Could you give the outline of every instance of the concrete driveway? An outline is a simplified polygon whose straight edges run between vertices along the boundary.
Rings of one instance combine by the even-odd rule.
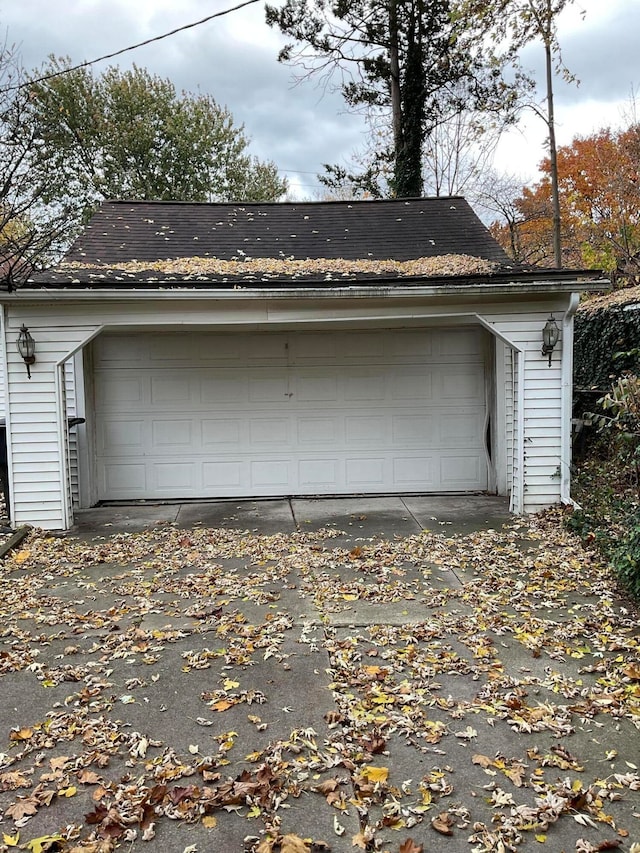
[[[640,837],[640,660],[636,611],[617,591],[606,571],[565,532],[557,514],[527,520],[510,518],[504,501],[483,496],[441,498],[400,497],[104,507],[80,514],[74,534],[60,538],[35,531],[0,566],[0,831],[6,850],[126,851],[375,851],[494,851],[545,848],[551,851],[633,850]]]

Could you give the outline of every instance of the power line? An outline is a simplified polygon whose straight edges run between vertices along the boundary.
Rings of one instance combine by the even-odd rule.
[[[235,6],[208,16],[198,21],[181,26],[171,31],[148,39],[128,47],[119,50],[56,72],[53,72],[12,87],[8,87],[5,91],[16,90],[38,83],[90,66],[99,62],[119,56],[125,53],[164,39],[186,30],[193,28],[257,2],[259,0],[247,0]]]

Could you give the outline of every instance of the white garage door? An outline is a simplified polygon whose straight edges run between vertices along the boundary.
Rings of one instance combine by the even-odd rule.
[[[94,344],[96,443],[99,499],[178,498],[481,490],[487,487],[487,466],[483,443],[486,404],[482,329],[475,327],[452,329],[422,329],[326,332],[241,333],[183,332],[102,335]]]

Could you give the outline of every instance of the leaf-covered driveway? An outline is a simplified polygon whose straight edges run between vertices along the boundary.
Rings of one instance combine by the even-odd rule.
[[[34,532],[0,569],[0,850],[62,851],[248,851],[294,853],[309,851],[503,851],[541,849],[564,851],[640,850],[640,644],[637,611],[618,597],[608,573],[564,531],[556,514],[497,529],[447,539],[446,530],[387,540],[350,540],[332,527],[313,532],[260,536],[237,530],[159,526],[149,532],[117,535],[89,542]]]

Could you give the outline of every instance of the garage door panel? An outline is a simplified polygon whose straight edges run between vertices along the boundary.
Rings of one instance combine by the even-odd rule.
[[[143,404],[145,400],[145,388],[147,384],[144,377],[132,375],[130,371],[122,372],[116,370],[109,374],[101,374],[97,377],[95,393],[95,405],[98,410],[105,411],[127,404],[132,407]]]
[[[151,464],[150,488],[156,493],[160,492],[170,496],[186,494],[192,494],[197,485],[196,463],[182,460],[176,461],[155,462]]]
[[[265,372],[256,376],[252,376],[249,380],[249,389],[248,398],[250,403],[273,403],[281,405],[288,396],[288,378],[285,372],[274,375]]]
[[[211,450],[219,452],[222,447],[227,449],[231,447],[238,447],[240,443],[243,423],[238,419],[233,418],[219,419],[210,419],[204,418],[201,423],[202,427],[202,446],[204,450]]]
[[[103,499],[132,498],[247,496],[395,491],[454,491],[486,489],[484,370],[480,353],[481,333],[474,328],[455,332],[453,342],[445,340],[452,330],[415,329],[271,334],[189,334],[114,336],[118,341],[100,341],[95,350],[96,440],[99,496]],[[127,346],[142,354],[138,362],[127,354]]]
[[[199,398],[201,402],[209,405],[234,404],[247,401],[249,396],[248,391],[248,384],[249,376],[234,370],[229,373],[216,372],[199,377]]]
[[[153,420],[151,423],[152,450],[157,450],[164,451],[174,448],[191,448],[194,444],[194,432],[192,420],[173,420]]]
[[[125,497],[136,497],[147,488],[145,464],[132,461],[128,462],[107,462],[103,469],[103,478],[102,487],[105,494],[119,494]]]
[[[433,399],[433,379],[431,371],[425,367],[420,370],[413,369],[404,371],[396,370],[390,375],[391,396],[393,400],[401,401],[406,400],[413,401],[418,400],[425,401]]]
[[[308,459],[303,458],[298,461],[298,480],[303,490],[307,493],[316,493],[324,490],[332,492],[338,491],[341,485],[340,472],[342,467],[337,460],[324,458]]]
[[[338,418],[331,418],[320,416],[311,416],[307,417],[301,417],[296,419],[297,441],[300,446],[312,445],[315,447],[325,445],[334,446],[337,440],[339,432]]]
[[[438,429],[436,433],[439,438],[439,446],[446,448],[460,447],[465,448],[472,448],[480,450],[482,446],[481,441],[484,423],[484,412],[476,410],[464,411],[450,410],[438,416]]]
[[[292,362],[302,366],[317,363],[323,365],[330,364],[336,360],[338,343],[337,336],[324,333],[309,332],[303,335],[296,336],[291,342],[289,348],[290,357]]]
[[[184,373],[170,372],[162,370],[158,374],[151,377],[150,388],[150,405],[154,408],[164,408],[183,407],[188,404],[190,408],[193,398],[193,390],[188,377]]]
[[[291,461],[287,458],[279,459],[265,459],[252,461],[249,465],[250,481],[251,485],[256,487],[261,490],[267,489],[288,487],[291,479],[291,474],[290,469],[292,465]]]
[[[284,446],[287,447],[291,444],[290,431],[290,423],[288,419],[282,418],[260,418],[252,417],[249,423],[249,437],[250,445],[255,448],[266,446],[272,447],[276,446],[280,447]]]
[[[432,447],[434,441],[435,431],[434,426],[435,416],[426,413],[422,413],[418,415],[394,415],[392,418],[392,430],[393,440],[395,444],[410,446],[418,445],[424,448]]]
[[[113,452],[125,455],[134,454],[138,455],[143,453],[147,443],[147,425],[145,420],[104,420],[98,426],[96,433],[97,447],[98,453]]]
[[[346,375],[343,382],[344,392],[343,398],[345,403],[352,401],[361,401],[374,402],[383,401],[386,397],[386,379],[385,372],[381,370],[374,371],[357,368],[352,372]]]
[[[345,363],[366,364],[380,360],[384,345],[379,332],[363,332],[353,331],[342,333],[340,340],[340,350]]]
[[[205,461],[202,465],[202,479],[203,495],[211,494],[216,495],[238,494],[238,490],[243,487],[248,488],[248,478],[245,472],[246,464],[237,458],[233,460]]]
[[[479,329],[471,328],[463,328],[459,329],[449,329],[445,335],[438,335],[434,339],[436,345],[434,354],[441,358],[454,362],[458,360],[467,361],[473,361],[482,354],[482,337]]]
[[[422,359],[427,358],[431,358],[433,354],[433,336],[429,335],[425,335],[424,330],[403,330],[401,334],[390,337],[387,349],[387,354],[392,358],[405,361],[414,362],[417,357]]]
[[[434,462],[432,457],[427,455],[418,455],[420,456],[397,457],[393,459],[394,481],[408,490],[428,490],[435,487],[434,474]]]
[[[379,457],[349,458],[345,459],[345,484],[349,489],[354,491],[372,488],[382,489],[385,482],[385,468],[387,460],[380,455]]]
[[[444,401],[476,401],[480,404],[484,399],[484,373],[482,368],[474,365],[462,368],[458,366],[450,366],[445,369],[440,368],[437,373],[437,385],[439,398]]]
[[[338,402],[338,379],[334,369],[329,372],[325,370],[312,373],[304,373],[295,377],[295,379],[291,384],[291,394],[302,402]]]
[[[367,414],[363,415],[345,417],[345,443],[348,448],[354,445],[358,446],[367,445],[379,446],[388,441],[388,418],[378,415]]]
[[[443,486],[458,490],[474,489],[474,483],[478,483],[480,476],[480,458],[478,454],[457,454],[443,456],[440,460],[440,467],[441,475],[440,480]]]

